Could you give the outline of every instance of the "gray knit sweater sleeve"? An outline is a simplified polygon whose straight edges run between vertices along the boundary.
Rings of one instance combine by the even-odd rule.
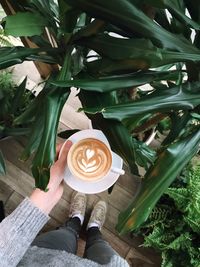
[[[25,200],[7,217],[1,222],[0,227],[0,262],[1,267],[11,267],[16,266],[23,256],[34,239],[38,233],[49,219],[49,216],[45,215],[43,212],[33,205],[29,198],[25,198]]]

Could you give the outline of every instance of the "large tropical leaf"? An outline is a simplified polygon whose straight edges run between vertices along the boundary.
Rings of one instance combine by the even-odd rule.
[[[176,36],[176,35],[169,32],[157,24],[140,10],[136,7],[135,3],[131,0],[117,0],[113,1],[91,0],[76,0],[78,1],[70,0],[66,0],[65,2],[72,6],[76,7],[86,12],[96,18],[99,18],[111,22],[111,24],[118,26],[126,31],[130,31],[134,34],[137,33],[152,40],[156,44],[161,47],[174,50],[185,52],[191,51],[195,52],[196,48],[186,39],[180,36]]]
[[[33,7],[35,11],[36,9],[43,17],[44,15],[46,20],[47,18],[50,23],[50,19],[52,24],[53,21],[54,25],[59,18],[59,11],[57,2],[53,0],[29,0],[29,6]]]
[[[86,62],[85,64],[87,68],[87,72],[91,75],[97,76],[110,75],[116,75],[121,74],[132,73],[135,71],[146,69],[146,65],[144,65],[142,60],[138,61],[139,60],[132,60],[128,59],[122,60],[114,60],[104,57],[90,62]]]
[[[180,114],[177,112],[173,112],[170,116],[171,120],[171,124],[170,131],[167,136],[164,140],[162,144],[163,146],[168,145],[171,143],[173,143],[183,130],[186,126],[189,121],[190,120],[191,120],[190,112],[188,111],[187,111],[182,114]]]
[[[89,37],[96,34],[100,31],[104,29],[105,23],[104,21],[97,19],[94,20],[86,26],[81,28],[81,30],[80,30],[73,36],[73,40],[77,40],[84,37]]]
[[[3,157],[3,155],[0,149],[0,175],[5,175],[6,173],[5,163]]]
[[[1,47],[0,50],[0,69],[2,69],[7,68],[16,64],[19,64],[26,60],[38,60],[47,63],[56,63],[56,61],[54,57],[46,55],[46,50],[47,51],[51,51],[51,53],[55,55],[56,51],[58,52],[58,50],[56,49],[34,48],[35,49],[30,48],[18,47]],[[45,54],[41,54],[44,52]]]
[[[41,189],[45,191],[48,184],[50,175],[50,168],[53,163],[55,159],[56,140],[57,134],[57,129],[61,112],[64,105],[68,97],[70,92],[70,88],[65,89],[51,85],[47,83],[47,87],[48,93],[43,103],[43,121],[41,136],[40,137],[40,142],[36,141],[37,149],[34,159],[33,158],[32,172],[35,179],[35,186]],[[64,64],[58,76],[58,80],[70,79],[71,75],[71,48],[67,52],[65,59]],[[37,118],[36,116],[36,126],[38,126],[37,121],[41,119],[39,113]],[[39,112],[41,107],[38,107]],[[41,130],[37,129],[40,133]]]
[[[28,36],[40,35],[44,30],[45,26],[47,26],[48,23],[44,16],[42,16],[38,13],[24,12],[19,12],[14,15],[8,16],[7,16],[5,20],[6,21],[5,30],[5,34],[7,35],[11,35],[15,37]]]
[[[141,65],[143,69],[151,68],[178,62],[191,61],[195,62],[200,61],[200,51],[196,49],[196,53],[192,51],[192,49],[186,52],[181,52],[169,51],[165,49],[158,48],[152,44],[152,42],[147,39],[124,39],[120,38],[112,37],[108,35],[100,35],[95,37],[89,38],[85,38],[79,42],[84,45],[94,50],[99,54],[107,57],[113,60],[126,60],[131,62],[134,67],[138,65],[138,70]]]
[[[171,145],[159,155],[154,165],[149,170],[146,174],[142,183],[141,190],[140,192],[129,206],[126,211],[122,212],[119,217],[118,223],[116,228],[121,234],[137,228],[146,220],[156,203],[159,199],[183,168],[197,152],[199,148],[200,140],[200,129],[199,129],[193,133],[185,138]]]
[[[148,170],[149,166],[151,166],[154,162],[156,158],[156,152],[145,144],[144,142],[140,141],[137,140],[133,138],[132,140],[133,142],[133,148],[135,152],[135,158],[138,165],[145,168],[145,170]]]
[[[49,86],[49,92],[44,104],[44,108],[43,112],[44,116],[44,121],[43,130],[39,144],[33,161],[32,171],[35,179],[35,183],[36,187],[41,188],[39,189],[45,190],[49,180],[50,174],[50,168],[53,163],[55,159],[55,150],[57,131],[58,124],[61,112],[64,105],[70,93],[69,89],[64,91],[62,88],[55,88],[57,87],[51,88]]]
[[[122,157],[124,161],[129,167],[131,172],[138,175],[138,169],[135,163],[135,157],[134,148],[132,142],[132,137],[122,123],[115,120],[105,120],[101,114],[95,114],[88,117],[92,120],[93,127],[102,130],[106,136],[111,146],[112,150]],[[83,107],[92,106],[90,105],[96,106],[101,105],[101,103],[115,103],[115,96],[111,93],[103,93],[91,92],[87,91],[83,92],[81,90],[79,97],[82,103]]]
[[[59,10],[60,28],[60,33],[65,34],[66,38],[71,36],[71,32],[72,34],[77,23],[78,17],[80,13],[80,11],[75,9],[68,5],[67,5],[66,1],[62,0],[58,0]],[[67,33],[70,36],[66,36]]]
[[[16,114],[14,113],[16,112],[19,107],[20,109],[21,103],[22,105],[22,100],[24,93],[26,89],[26,88],[27,76],[17,88],[14,96],[13,99],[10,113],[12,114]]]
[[[147,0],[148,4],[151,4],[159,8],[168,9],[171,13],[174,16],[182,22],[186,26],[191,27],[196,30],[200,30],[200,24],[194,21],[187,16],[185,14],[185,9],[182,10],[180,5],[182,4],[183,6],[184,1],[182,0]]]
[[[21,128],[23,127],[17,128],[9,128],[5,127],[3,132],[4,136],[21,136],[30,134],[30,128]]]
[[[195,0],[184,0],[186,6],[193,20],[199,23],[200,23],[200,2]]]
[[[62,87],[74,86],[82,89],[90,91],[105,92],[109,92],[117,89],[126,88],[130,88],[139,86],[143,84],[150,83],[153,81],[160,80],[173,80],[178,74],[178,72],[171,71],[167,72],[160,72],[150,71],[144,72],[140,71],[142,72],[137,72],[130,74],[125,75],[121,75],[102,77],[98,77],[98,79],[97,79],[90,77],[82,79],[76,79],[68,81],[66,81],[52,82],[52,84]]]
[[[48,88],[45,85],[45,87],[42,91],[31,104],[29,108],[21,115],[14,120],[14,122],[17,126],[17,124],[30,123],[31,127],[31,134],[29,138],[25,148],[20,158],[20,159],[24,161],[28,159],[32,153],[34,153],[38,148],[41,141],[42,135],[44,130],[45,120],[45,100],[47,99],[47,95],[43,93],[47,93]]]
[[[163,90],[158,90],[144,97],[137,101],[132,102],[123,104],[119,104],[111,106],[104,106],[102,102],[101,107],[91,108],[84,108],[85,112],[94,114],[98,112],[102,113],[105,118],[121,120],[134,116],[148,113],[157,112],[164,112],[174,110],[188,110],[192,109],[200,104],[200,81],[195,83],[187,83],[183,85],[177,86]]]

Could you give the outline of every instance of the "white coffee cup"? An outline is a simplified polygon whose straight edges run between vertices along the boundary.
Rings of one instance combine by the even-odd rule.
[[[72,135],[69,139],[71,140],[73,144],[70,150],[73,149],[73,146],[77,145],[75,144],[85,139],[91,138],[94,139],[99,140],[99,141],[104,143],[109,151],[112,157],[112,161],[110,165],[110,168],[108,169],[106,174],[111,173],[113,173],[112,172],[116,174],[122,175],[126,172],[122,169],[117,167],[118,166],[113,166],[113,153],[111,149],[108,141],[104,134],[100,131],[98,130],[91,129],[87,130],[83,130],[78,132],[79,134],[78,133],[79,138],[77,140],[76,136],[77,134]],[[76,177],[77,177],[75,172],[74,174],[73,168],[68,163],[68,167],[71,173]],[[103,175],[103,176],[97,179],[98,180],[102,179],[105,175]],[[69,163],[69,159],[68,157],[68,161]],[[88,180],[87,178],[84,180]],[[70,154],[69,152],[68,156]],[[92,182],[92,181],[93,180],[89,181]],[[80,178],[79,176],[78,178]],[[95,179],[94,180],[95,182]]]
[[[112,152],[108,144],[99,139],[92,137],[94,138],[88,137],[90,138],[84,138],[76,142],[72,145],[70,149],[67,157],[68,167],[70,171],[76,178],[84,180],[88,182],[93,182],[99,180],[103,178],[110,172],[114,172],[120,174],[124,174],[124,172],[121,168],[113,167],[113,157]]]

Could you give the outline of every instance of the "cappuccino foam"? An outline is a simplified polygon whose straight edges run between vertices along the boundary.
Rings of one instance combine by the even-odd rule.
[[[108,147],[102,142],[96,139],[92,138],[87,138],[82,140],[81,140],[73,145],[70,149],[68,156],[68,165],[72,173],[78,178],[90,181],[99,179],[106,175],[110,169],[112,162],[112,156],[110,151]]]

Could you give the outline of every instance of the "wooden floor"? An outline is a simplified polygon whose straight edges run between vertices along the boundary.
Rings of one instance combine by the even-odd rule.
[[[115,230],[117,219],[119,212],[125,209],[130,201],[136,193],[139,185],[139,181],[137,177],[133,177],[127,173],[125,175],[120,177],[111,195],[106,192],[94,195],[88,195],[87,219],[94,203],[99,199],[107,200],[109,204],[109,211],[105,225],[102,231],[105,238],[111,245],[121,256],[129,261],[130,265],[135,267],[158,266],[159,258],[153,251],[142,248],[137,248],[141,241],[140,239],[133,239],[129,236],[119,236]],[[6,160],[6,166],[7,172],[6,176],[0,176],[0,200],[4,200],[6,215],[11,213],[25,197],[30,195],[34,187],[34,180],[32,177],[30,169],[30,161],[23,163],[18,159],[24,148],[24,142],[21,140],[16,140],[9,138],[10,139],[0,141],[0,147]],[[47,231],[55,228],[65,222],[68,214],[72,189],[66,185],[65,186],[64,195],[58,204],[51,213],[51,219],[42,231]],[[79,243],[79,249],[78,254],[82,255],[84,250],[85,242],[81,239]]]

